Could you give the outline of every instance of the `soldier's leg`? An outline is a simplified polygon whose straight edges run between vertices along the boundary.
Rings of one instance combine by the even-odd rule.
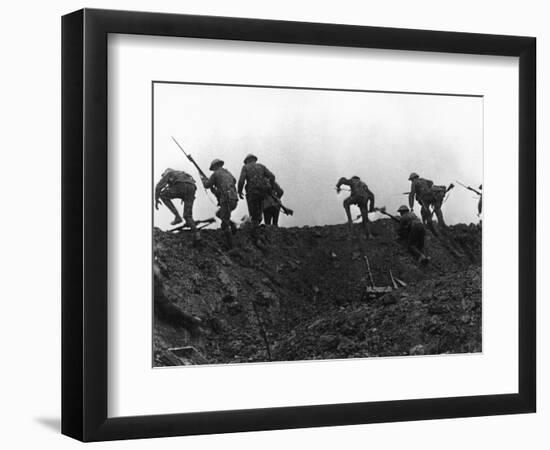
[[[173,214],[176,218],[170,223],[173,225],[183,222],[180,214],[174,205],[172,201],[173,198],[181,198],[179,193],[174,191],[172,188],[166,188],[160,193],[160,197],[162,201],[165,205]]]
[[[343,205],[346,213],[348,224],[349,225],[350,225],[354,222],[352,222],[350,207],[352,203],[352,197],[350,196],[343,201]]]
[[[419,224],[417,225],[413,225],[411,228],[408,239],[408,247],[410,252],[423,264],[429,261],[423,252],[424,245],[425,231],[424,226]]]
[[[234,200],[233,198],[229,198],[227,202],[228,202],[228,219],[230,228],[232,233],[235,234],[237,231],[237,227],[235,223],[231,220],[231,213],[236,209],[238,201],[238,200],[235,196]]]
[[[230,218],[230,206],[228,203],[227,199],[220,199],[220,207],[215,215],[220,218],[221,222],[221,228],[224,233],[227,244],[229,248],[233,248],[233,243],[232,230]]]
[[[272,207],[268,207],[263,210],[263,214],[264,222],[266,225],[271,225],[273,220],[273,209]]]
[[[195,198],[196,186],[189,184],[188,183],[185,189],[186,191],[184,197],[184,203],[183,218],[191,230],[196,231],[196,224],[193,218],[193,207]]]
[[[278,207],[274,207],[273,213],[272,222],[275,227],[278,227],[278,221],[280,213],[280,208]]]
[[[360,208],[362,219],[363,226],[368,239],[372,239],[374,237],[373,236],[370,229],[370,222],[368,216],[368,206],[366,203],[362,205],[361,204]]]
[[[249,200],[249,209],[251,217],[251,221],[254,227],[258,227],[261,222],[262,218],[262,203],[263,199],[261,195],[252,194],[246,199]]]
[[[446,224],[443,218],[443,215],[441,210],[441,206],[442,206],[441,202],[436,202],[438,203],[434,204],[434,211],[438,221],[438,224],[443,227],[446,227]]]

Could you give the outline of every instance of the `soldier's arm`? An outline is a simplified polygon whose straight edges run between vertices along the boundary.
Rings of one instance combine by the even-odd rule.
[[[413,181],[411,184],[411,186],[408,199],[409,207],[412,210],[414,206],[415,190],[415,185]]]
[[[246,172],[246,166],[243,166],[239,179],[237,188],[239,195],[242,195],[242,193],[244,185],[246,178],[247,173]]]
[[[205,178],[202,179],[203,185],[206,189],[212,189],[215,185],[215,173],[213,173],[209,179]]]
[[[168,174],[167,174],[160,179],[155,188],[155,200],[158,200],[160,196],[161,191],[169,184],[169,178]]]
[[[273,190],[276,195],[280,198],[283,196],[284,192],[284,190],[277,184],[279,183],[275,183]]]
[[[374,212],[375,208],[375,197],[373,192],[367,189],[368,190],[368,194],[369,196],[367,201],[370,202],[369,212]]]
[[[338,189],[343,185],[351,186],[350,180],[347,179],[343,177],[342,178],[341,177],[336,185],[337,190]]]

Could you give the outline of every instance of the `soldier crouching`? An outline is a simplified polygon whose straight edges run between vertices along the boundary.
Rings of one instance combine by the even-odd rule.
[[[341,191],[341,186],[346,185],[350,187],[351,195],[344,200],[343,204],[346,214],[349,228],[353,222],[351,216],[350,205],[357,205],[361,212],[363,226],[368,238],[372,240],[373,236],[370,230],[368,214],[374,211],[374,206],[375,198],[373,193],[369,189],[367,185],[357,176],[354,176],[350,178],[352,179],[340,178],[336,185],[336,189],[338,193]]]
[[[173,213],[175,218],[170,225],[177,225],[185,220],[185,224],[194,232],[195,238],[199,238],[196,224],[193,218],[193,206],[195,198],[196,188],[195,181],[192,176],[182,171],[178,171],[168,168],[163,173],[155,189],[155,207],[157,211],[161,201]],[[180,199],[184,202],[183,219],[179,212],[172,202],[173,199]]]
[[[420,264],[425,264],[429,262],[429,258],[424,254],[425,232],[426,234],[425,227],[421,220],[406,206],[402,205],[398,210],[400,216],[398,219],[399,224],[398,229],[398,236],[406,243],[409,250],[418,260]]]

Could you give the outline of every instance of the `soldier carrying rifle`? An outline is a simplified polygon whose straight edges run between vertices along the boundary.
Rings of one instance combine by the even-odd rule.
[[[357,205],[360,209],[364,228],[368,239],[374,238],[370,230],[368,213],[374,211],[375,198],[373,193],[369,189],[367,185],[357,176],[352,176],[351,179],[340,178],[336,186],[337,193],[340,193],[342,185],[350,186],[351,191],[351,195],[344,200],[343,204],[348,221],[348,226],[351,228],[353,222],[351,217],[350,206],[353,205]]]
[[[425,226],[421,221],[406,205],[402,205],[397,210],[400,215],[399,217],[394,216],[386,212],[385,207],[380,208],[376,208],[376,210],[389,217],[398,223],[397,233],[400,240],[406,243],[409,250],[418,260],[419,264],[426,264],[431,259],[424,254],[425,230]]]
[[[246,197],[249,214],[251,218],[252,227],[252,231],[254,239],[258,239],[258,228],[262,219],[263,203],[266,198],[271,194],[273,186],[275,182],[275,175],[262,164],[257,163],[257,156],[250,154],[245,157],[238,183],[238,194],[241,199],[244,199],[243,188],[246,188]]]
[[[428,225],[434,234],[438,234],[433,225],[432,215],[435,213],[439,225],[445,229],[446,226],[441,208],[447,192],[455,186],[452,184],[447,187],[443,186],[434,185],[432,180],[421,178],[417,173],[412,172],[409,177],[409,181],[411,181],[411,186],[408,199],[411,212],[414,210],[414,201],[416,200],[421,206],[421,212],[422,222]]]
[[[213,172],[210,178],[206,178],[206,176],[201,175],[202,182],[204,187],[213,191],[218,199],[219,208],[216,215],[221,221],[221,228],[226,235],[227,242],[229,247],[233,246],[232,234],[236,233],[237,228],[235,224],[231,219],[231,213],[236,208],[238,201],[237,191],[235,187],[236,181],[234,177],[227,169],[223,168],[224,161],[215,158],[210,165],[210,170]]]

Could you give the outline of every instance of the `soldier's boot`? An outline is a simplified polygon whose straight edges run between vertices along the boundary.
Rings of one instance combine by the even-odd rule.
[[[347,219],[347,225],[349,230],[351,230],[352,229],[353,221],[351,217],[350,204],[349,206],[348,199],[346,199],[345,201],[344,199],[343,205],[346,213]]]
[[[166,207],[171,211],[175,218],[174,219],[171,223],[171,225],[175,225],[179,224],[183,222],[183,219],[171,200],[171,199],[164,197],[161,194],[161,199],[162,199]]]
[[[176,215],[175,219],[171,222],[171,225],[175,225],[179,224],[183,222],[183,219],[180,217],[182,216]]]

